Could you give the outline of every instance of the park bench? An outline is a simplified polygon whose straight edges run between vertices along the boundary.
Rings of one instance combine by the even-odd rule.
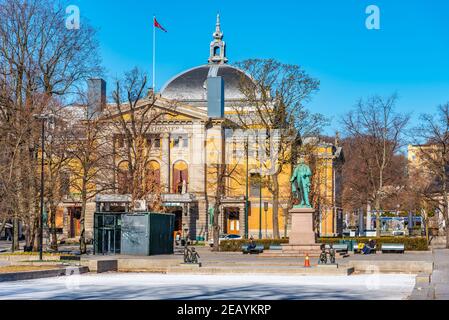
[[[249,245],[244,245],[243,244],[242,249],[243,254],[259,254],[263,253],[264,249],[264,246],[258,246],[254,249],[249,250]]]
[[[270,250],[277,251],[281,251],[283,249],[281,245],[271,245],[269,249]]]
[[[333,249],[338,253],[348,253],[348,244],[333,244]],[[326,249],[330,249],[330,244],[326,245]]]
[[[382,244],[382,248],[381,249],[382,253],[405,253],[405,245],[403,244]]]

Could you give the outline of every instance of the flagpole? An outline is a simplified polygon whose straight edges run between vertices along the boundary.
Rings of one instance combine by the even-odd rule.
[[[155,77],[156,77],[155,71],[156,57],[156,35],[155,16],[153,16],[153,92],[156,93],[156,81]]]

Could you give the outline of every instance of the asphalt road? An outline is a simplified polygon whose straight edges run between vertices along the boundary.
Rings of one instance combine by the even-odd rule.
[[[118,300],[208,300],[323,300],[376,300],[380,299],[393,300],[407,299],[411,293],[415,284],[415,275],[364,275],[323,277],[271,276],[209,276],[138,274],[103,274],[101,275],[86,275],[25,281],[19,282],[0,283],[0,300],[97,300],[107,299]]]

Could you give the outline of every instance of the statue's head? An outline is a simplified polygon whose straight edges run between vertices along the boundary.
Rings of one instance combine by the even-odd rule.
[[[298,165],[302,165],[305,164],[305,159],[302,157],[298,159],[297,162]]]

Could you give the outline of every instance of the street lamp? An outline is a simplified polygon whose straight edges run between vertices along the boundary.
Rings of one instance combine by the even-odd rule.
[[[259,239],[261,239],[263,238],[262,231],[262,175],[260,172],[259,181]]]
[[[39,260],[42,261],[43,259],[43,233],[44,225],[43,227],[44,213],[44,176],[45,162],[44,164],[45,158],[45,124],[51,117],[51,115],[35,115],[34,117],[42,122],[41,131],[41,171],[40,202],[40,206],[39,229]]]
[[[245,210],[245,239],[249,238],[249,187],[249,138],[247,134],[246,139],[245,149],[246,155],[246,191]]]

